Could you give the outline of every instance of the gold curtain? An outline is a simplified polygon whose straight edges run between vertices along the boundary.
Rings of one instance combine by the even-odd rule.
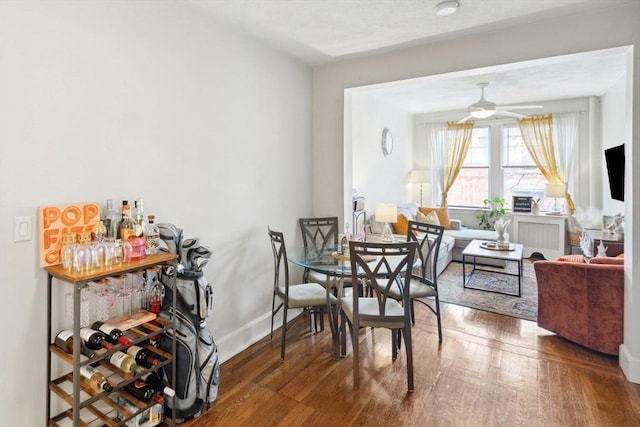
[[[552,133],[552,129],[553,117],[551,113],[546,115],[526,117],[518,120],[519,125],[524,143],[534,162],[545,178],[549,183],[564,184],[566,189],[566,182],[563,182],[559,175],[556,160],[554,143]],[[572,215],[575,211],[575,206],[570,194],[565,189],[565,195],[568,213]]]
[[[440,207],[447,207],[447,195],[449,190],[455,181],[465,160],[468,150],[471,144],[471,139],[474,122],[469,121],[462,123],[448,122],[447,155],[447,168],[443,192],[441,194],[441,200]]]

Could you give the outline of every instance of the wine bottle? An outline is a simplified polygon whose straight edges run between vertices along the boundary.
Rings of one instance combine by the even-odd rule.
[[[140,378],[153,388],[156,392],[161,393],[168,397],[172,397],[175,396],[175,390],[167,385],[160,379],[156,373],[150,372]]]
[[[122,216],[122,220],[120,224],[119,237],[123,242],[127,241],[129,237],[135,236],[135,222],[130,214],[130,208],[127,200],[123,200],[122,205],[121,212]]]
[[[113,348],[113,345],[105,341],[105,335],[103,332],[94,330],[89,328],[80,328],[80,336],[85,344],[89,349],[96,350],[103,348],[109,350]]]
[[[128,338],[126,337],[122,331],[114,326],[100,321],[97,321],[92,324],[91,328],[98,331],[103,332],[107,341],[112,344],[120,344],[126,347],[130,346],[133,342]]]
[[[69,354],[73,354],[73,332],[69,330],[61,330],[55,338],[54,342],[56,346],[60,348]],[[81,342],[81,353],[90,359],[92,359],[95,357],[95,353],[89,349]]]
[[[112,354],[110,359],[110,363],[124,372],[128,373],[139,374],[144,371],[143,367],[137,365],[134,358],[121,351],[117,351]]]
[[[136,363],[144,367],[149,368],[158,364],[159,360],[151,355],[151,353],[146,349],[140,346],[132,345],[127,350],[127,354],[135,358]]]
[[[138,379],[128,384],[123,388],[137,398],[144,401],[149,401],[155,392],[155,390],[143,380]]]
[[[107,381],[103,374],[90,366],[86,365],[80,367],[80,373],[83,377],[87,378],[89,383],[94,390],[99,391],[103,390],[109,392],[113,390],[113,386],[109,383]]]

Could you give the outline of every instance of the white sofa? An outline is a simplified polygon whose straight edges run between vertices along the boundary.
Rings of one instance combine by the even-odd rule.
[[[482,240],[497,240],[497,233],[492,230],[486,230],[463,228],[460,220],[450,219],[451,229],[445,229],[439,251],[437,263],[437,273],[439,276],[449,264],[452,261],[462,262],[462,252],[471,241],[475,239]],[[398,214],[403,214],[408,220],[415,221],[418,209],[418,204],[412,203],[398,205]],[[374,236],[381,235],[384,224],[376,221],[374,213],[369,216],[367,227],[367,233]],[[478,258],[477,263],[502,267],[504,267],[504,261],[482,258]],[[406,240],[406,235],[394,234],[395,238],[400,241]],[[508,234],[504,237],[508,240]]]

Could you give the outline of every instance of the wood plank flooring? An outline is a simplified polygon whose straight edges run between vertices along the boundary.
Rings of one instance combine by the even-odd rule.
[[[308,318],[299,318],[287,333],[286,361],[281,361],[279,355],[280,332],[264,339],[222,365],[218,399],[208,413],[181,425],[192,427],[229,426],[341,426],[345,425],[386,426],[640,426],[640,385],[629,383],[618,365],[618,358],[594,352],[557,337],[531,322],[443,303],[443,344],[438,345],[435,317],[423,307],[417,306],[417,324],[413,329],[415,392],[407,393],[405,354],[402,350],[394,363],[391,359],[391,334],[385,329],[363,329],[360,333],[361,380],[359,390],[353,390],[351,345],[348,341],[348,356],[337,361],[331,357],[331,335],[329,329],[316,334],[308,333]]]

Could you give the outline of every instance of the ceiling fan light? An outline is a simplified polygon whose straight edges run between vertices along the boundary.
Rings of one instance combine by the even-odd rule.
[[[481,109],[470,109],[469,113],[472,117],[480,119],[483,119],[488,118],[495,114],[495,110]]]
[[[436,15],[441,16],[447,16],[452,14],[456,12],[458,7],[460,6],[459,2],[454,0],[448,0],[450,1],[445,1],[438,3],[435,7]]]

